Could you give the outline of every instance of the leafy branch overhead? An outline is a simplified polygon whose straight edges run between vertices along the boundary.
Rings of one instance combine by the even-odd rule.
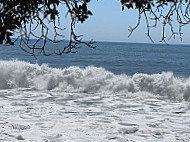
[[[89,9],[88,11],[87,3],[91,1],[88,0],[30,0],[0,0],[0,44],[3,44],[5,40],[5,44],[13,45],[15,41],[11,41],[11,37],[16,33],[19,35],[17,39],[19,39],[21,49],[35,57],[36,50],[43,54],[48,56],[53,54],[60,55],[75,52],[77,52],[72,49],[80,48],[80,44],[84,44],[89,47],[93,48],[97,47],[93,43],[93,41],[87,42],[82,42],[81,36],[77,36],[74,31],[75,22],[79,22],[83,23],[92,13]],[[69,43],[60,50],[47,54],[45,48],[46,42],[49,41],[56,43],[63,40],[58,41],[57,38],[62,38],[64,41],[64,36],[61,32],[65,30],[65,28],[60,27],[60,14],[57,6],[61,6],[68,11],[66,15],[70,15],[71,22],[70,25],[70,38]],[[54,30],[54,39],[51,39],[47,36],[52,26]],[[35,43],[31,45],[29,42],[32,37],[37,39]],[[43,42],[42,46],[37,45],[39,41]],[[38,34],[40,30],[40,35]]]
[[[86,21],[93,13],[88,9],[88,5],[92,0],[23,0],[0,0],[0,44],[4,43],[9,45],[13,45],[15,41],[12,41],[11,38],[15,33],[17,33],[21,49],[35,57],[36,52],[40,51],[39,52],[47,56],[50,55],[59,55],[76,52],[76,50],[72,50],[79,48],[83,44],[91,48],[95,48],[94,41],[86,42],[82,41],[82,37],[75,34],[74,30],[76,23],[82,23]],[[171,33],[171,37],[175,37],[177,35],[182,36],[181,28],[185,25],[189,23],[190,19],[189,14],[190,8],[189,10],[190,0],[120,0],[122,9],[123,12],[126,9],[137,9],[139,16],[136,27],[130,27],[129,30],[130,32],[129,37],[133,32],[140,24],[142,15],[145,18],[147,30],[147,35],[152,41],[150,34],[150,28],[157,27],[158,22],[162,22],[161,23],[163,27],[162,34],[162,41],[166,40],[165,31],[166,25],[169,25]],[[64,35],[62,33],[66,28],[60,26],[60,12],[58,7],[64,8],[67,12],[66,16],[70,16],[70,36],[68,44],[61,49],[57,51],[47,54],[45,48],[46,42],[50,41],[54,43],[60,42],[56,39],[64,39]],[[176,20],[179,24],[178,31],[175,31],[173,24]],[[49,37],[49,33],[53,26],[54,31],[54,35],[53,39]],[[31,38],[37,38],[36,42],[31,45],[29,42]],[[39,41],[43,42],[42,46],[37,45]]]

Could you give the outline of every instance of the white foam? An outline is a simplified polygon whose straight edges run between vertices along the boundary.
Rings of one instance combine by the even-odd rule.
[[[47,90],[68,92],[97,93],[123,94],[136,93],[147,92],[151,94],[156,95],[163,96],[171,98],[183,98],[188,101],[190,97],[190,78],[180,78],[174,77],[173,73],[169,72],[164,72],[160,74],[154,74],[150,75],[146,74],[137,74],[130,76],[124,74],[120,75],[116,75],[108,71],[103,68],[99,68],[91,66],[89,66],[83,69],[75,66],[72,66],[68,68],[61,69],[51,68],[44,64],[40,66],[37,64],[32,64],[22,61],[0,61],[0,89],[2,90],[6,89],[25,88],[32,88],[36,90]]]

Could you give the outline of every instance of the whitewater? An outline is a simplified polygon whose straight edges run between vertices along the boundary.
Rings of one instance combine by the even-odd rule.
[[[13,142],[17,141],[32,142],[89,142],[93,141],[98,142],[172,142],[190,142],[190,77],[180,77],[176,76],[171,72],[153,73],[155,74],[137,73],[130,75],[124,73],[120,74],[116,74],[102,67],[89,66],[83,67],[73,66],[62,68],[56,68],[50,67],[46,64],[33,64],[25,61],[13,60],[0,60],[0,141],[5,142]]]

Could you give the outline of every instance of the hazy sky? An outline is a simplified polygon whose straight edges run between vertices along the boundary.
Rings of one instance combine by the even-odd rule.
[[[93,14],[94,15],[90,17],[82,24],[77,24],[75,29],[76,33],[80,35],[80,34],[84,35],[83,38],[85,40],[90,40],[92,39],[96,41],[116,41],[129,42],[148,43],[152,43],[146,35],[146,28],[145,21],[146,20],[142,19],[141,24],[134,32],[131,36],[131,37],[128,38],[129,33],[128,28],[129,30],[129,26],[133,27],[136,25],[138,17],[138,11],[136,10],[129,10],[121,11],[121,5],[119,1],[120,0],[91,0],[89,7]],[[179,37],[174,40],[173,39],[167,42],[169,43],[186,44],[190,44],[189,36],[190,26],[186,26],[183,30],[184,34],[182,42]],[[162,35],[161,30],[161,22],[158,27],[151,30],[151,35],[155,43],[159,43],[160,40]],[[66,28],[69,29],[69,18],[65,19],[65,7],[61,6],[63,7],[59,7],[61,15],[61,26]],[[62,34],[64,34],[66,39],[68,39],[69,31],[66,31]],[[168,30],[167,34],[170,35],[169,30]]]
[[[81,25],[77,25],[77,31],[79,34],[83,34],[85,39],[92,39],[100,41],[114,41],[135,42],[141,42],[152,43],[146,35],[146,29],[145,22],[146,21],[142,20],[142,23],[139,28],[135,31],[134,32],[130,38],[128,38],[129,33],[128,28],[129,30],[129,26],[135,26],[137,22],[138,16],[137,18],[138,13],[137,10],[129,10],[121,11],[121,5],[119,1],[117,0],[100,0],[97,2],[96,0],[92,0],[92,1],[89,6],[89,10],[90,8],[93,13],[93,17],[92,15],[85,23]],[[190,43],[188,32],[189,29],[190,31],[190,26],[186,26],[183,31],[184,32],[183,41],[182,41],[178,38],[174,40],[170,40],[169,43],[180,43],[178,44]],[[161,24],[158,28],[154,29],[151,30],[151,34],[153,38],[153,39],[157,44],[161,39],[162,34],[161,31]],[[170,35],[169,30],[168,33]]]

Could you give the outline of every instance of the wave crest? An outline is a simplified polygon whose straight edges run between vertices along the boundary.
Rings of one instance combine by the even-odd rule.
[[[128,93],[134,93],[147,92],[151,94],[173,98],[177,98],[181,97],[186,100],[190,100],[190,78],[180,78],[174,77],[173,73],[169,72],[164,72],[160,74],[154,74],[150,75],[146,74],[134,74],[133,76],[129,76],[125,74],[117,75],[105,70],[104,68],[100,68],[89,66],[83,69],[75,66],[72,66],[68,68],[61,69],[51,68],[44,64],[40,66],[37,64],[32,64],[22,61],[0,61],[0,89],[2,90],[6,89],[25,88],[32,88],[38,90],[50,90],[67,92],[98,93],[109,93],[113,94]]]

